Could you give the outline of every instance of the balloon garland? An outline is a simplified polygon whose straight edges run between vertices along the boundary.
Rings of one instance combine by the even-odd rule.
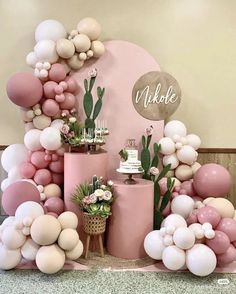
[[[76,95],[78,90],[76,82],[71,75],[72,71],[78,71],[90,58],[99,58],[106,51],[103,43],[98,40],[101,33],[101,26],[95,19],[88,17],[81,20],[75,29],[68,34],[64,26],[56,20],[45,20],[38,25],[35,31],[35,45],[33,51],[26,56],[26,63],[33,68],[34,73],[24,72],[16,73],[8,80],[6,88],[9,99],[20,108],[22,120],[25,124],[24,144],[13,144],[7,147],[2,154],[1,163],[8,176],[0,185],[3,192],[2,201],[2,207],[9,216],[0,227],[0,269],[11,269],[18,265],[22,257],[28,260],[35,260],[39,269],[46,273],[55,273],[63,267],[66,257],[73,260],[78,258],[83,253],[83,246],[75,230],[78,222],[77,217],[72,213],[64,212],[64,203],[62,199],[62,192],[64,165],[63,157],[65,150],[62,145],[60,129],[64,123],[63,118],[74,118],[76,111]],[[33,211],[38,211],[37,217],[32,216]],[[42,240],[40,236],[48,236],[48,240]],[[63,223],[68,223],[63,230]]]

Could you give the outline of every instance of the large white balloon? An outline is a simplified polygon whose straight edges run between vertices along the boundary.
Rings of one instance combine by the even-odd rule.
[[[8,179],[10,184],[11,184],[17,181],[22,179],[22,177],[20,171],[20,167],[18,166],[13,166],[15,167],[11,168],[8,174]]]
[[[11,145],[10,145],[4,150],[2,154],[1,161],[2,166],[6,172],[9,172],[12,167],[20,165],[23,162],[27,161],[28,155],[28,151],[24,144],[13,144]]]
[[[37,129],[31,129],[25,134],[24,139],[25,146],[30,150],[32,151],[36,151],[42,149],[42,146],[40,142],[40,136],[42,131]]]
[[[41,134],[40,138],[40,142],[45,149],[50,150],[56,150],[60,148],[62,144],[61,141],[61,135],[59,130],[55,128],[51,127],[47,127],[49,128],[44,129]]]
[[[172,141],[173,140],[167,137],[165,137],[163,138],[158,142],[161,146],[160,152],[165,155],[169,155],[175,152],[175,143]]]
[[[198,154],[193,147],[188,145],[184,145],[180,150],[177,150],[177,156],[179,160],[180,161],[189,165],[192,165],[197,159]]]
[[[187,228],[179,227],[181,228],[177,228],[173,236],[173,240],[176,246],[182,249],[189,249],[194,245],[195,241],[195,235],[192,231],[191,229]]]
[[[160,231],[158,230],[154,230],[147,235],[144,240],[144,248],[147,254],[147,255],[156,260],[161,260],[163,251],[165,248],[166,247],[163,242],[163,238],[160,234]]]
[[[187,133],[187,130],[185,125],[180,121],[176,120],[173,120],[169,122],[165,125],[164,131],[164,135],[167,137],[171,137],[170,138],[174,139],[174,136],[179,135],[177,136],[184,137],[185,137]]]
[[[56,45],[54,41],[50,40],[41,40],[35,45],[34,50],[37,57],[41,62],[45,62],[54,63],[58,60],[59,57],[56,50]]]
[[[1,189],[3,193],[7,187],[11,184],[10,180],[8,178],[4,179],[1,183]]]
[[[171,214],[168,216],[162,221],[161,226],[162,227],[166,227],[166,228],[170,226],[175,228],[182,227],[187,227],[187,224],[185,220],[181,215],[175,214]]]
[[[200,137],[194,134],[188,134],[186,138],[189,145],[191,146],[196,150],[200,147],[201,143],[201,141]]]
[[[50,19],[42,21],[40,24],[39,23],[35,31],[35,38],[36,42],[39,42],[41,40],[51,40],[56,41],[61,38],[66,38],[67,33],[63,25],[63,24],[56,20]]]
[[[44,215],[44,211],[42,207],[39,203],[32,201],[26,201],[17,207],[15,214],[15,218],[18,219],[22,220],[26,217],[30,217],[33,220],[37,218],[39,216]]]
[[[172,200],[171,205],[171,210],[173,213],[181,215],[182,217],[186,219],[190,215],[194,208],[194,200],[190,197],[186,195],[179,195]]]
[[[20,263],[21,259],[21,253],[19,249],[13,250],[8,249],[6,246],[2,245],[0,245],[0,269],[5,270],[9,270],[14,268]]]
[[[38,61],[38,59],[34,51],[30,52],[26,57],[26,63],[30,66],[34,68],[36,64]]]
[[[56,128],[56,129],[60,130],[63,125],[64,125],[64,121],[61,119],[56,119],[52,121],[50,127]]]
[[[207,246],[203,244],[195,244],[191,249],[187,250],[186,255],[186,264],[189,271],[198,276],[206,276],[213,272],[216,267],[217,261],[216,256],[212,249],[211,249]]]
[[[163,158],[163,165],[166,166],[169,164],[171,164],[170,170],[175,169],[178,167],[179,163],[179,161],[175,153],[170,155],[165,155]]]
[[[170,246],[168,246],[168,247],[164,249],[162,256],[162,260],[164,264],[168,269],[173,270],[178,270],[182,268],[185,264],[185,251],[181,249],[174,245]]]

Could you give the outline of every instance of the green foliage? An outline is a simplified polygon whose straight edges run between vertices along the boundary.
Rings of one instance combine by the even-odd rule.
[[[123,159],[125,161],[127,161],[128,157],[128,153],[125,149],[121,149],[119,152],[119,154],[122,160]]]
[[[143,168],[145,173],[148,173],[150,166],[150,153],[149,149],[145,148],[141,151],[141,162],[142,168]]]

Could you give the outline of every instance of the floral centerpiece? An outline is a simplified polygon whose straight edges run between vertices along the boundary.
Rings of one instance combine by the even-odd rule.
[[[71,118],[65,117],[64,119],[64,123],[60,129],[62,142],[69,145],[69,146],[76,147],[80,146],[81,145],[82,133],[82,125],[78,123],[76,117],[69,117]]]

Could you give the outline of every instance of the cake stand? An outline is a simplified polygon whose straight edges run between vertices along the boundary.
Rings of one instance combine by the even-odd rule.
[[[132,171],[128,172],[128,171],[125,172],[120,169],[117,169],[116,171],[122,174],[127,175],[128,175],[128,178],[124,180],[124,183],[129,185],[133,185],[137,183],[137,181],[132,178],[132,176],[137,174],[141,174],[144,172],[142,171]]]

